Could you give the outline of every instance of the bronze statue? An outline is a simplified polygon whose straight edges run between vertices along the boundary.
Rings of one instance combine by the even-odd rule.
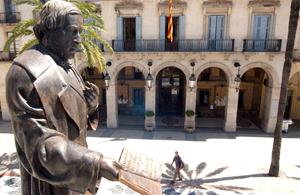
[[[20,160],[20,168],[22,183],[22,195],[45,195],[50,194],[59,195],[82,194],[88,192],[95,193],[97,184],[102,176],[113,181],[118,180],[120,165],[114,160],[105,157],[100,153],[87,149],[86,137],[87,129],[96,129],[98,122],[98,110],[97,112],[99,89],[91,83],[84,83],[78,72],[68,61],[76,52],[81,40],[80,34],[83,23],[83,18],[79,9],[69,2],[55,0],[51,0],[44,5],[40,15],[40,20],[34,28],[35,35],[39,39],[39,44],[21,54],[14,61],[7,75],[6,87],[8,104],[15,136],[16,149]]]

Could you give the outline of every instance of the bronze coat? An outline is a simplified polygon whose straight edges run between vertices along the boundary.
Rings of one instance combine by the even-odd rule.
[[[57,64],[47,52],[40,50],[40,45],[25,52],[15,59],[7,75],[6,81],[7,100],[11,116],[15,139],[16,148],[20,161],[20,167],[22,183],[22,194],[25,195],[71,194],[84,193],[88,190],[95,194],[95,186],[100,177],[100,163],[102,158],[102,154],[87,149],[86,136],[89,120],[92,124],[93,120],[97,122],[97,112],[89,114],[84,96],[82,87],[83,83],[76,77],[74,72],[70,69],[66,70]]]

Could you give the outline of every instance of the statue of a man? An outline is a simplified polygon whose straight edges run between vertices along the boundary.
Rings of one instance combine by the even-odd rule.
[[[34,28],[35,35],[39,39],[39,44],[28,50],[15,59],[7,75],[6,82],[7,97],[15,138],[16,148],[20,161],[20,168],[22,183],[22,195],[66,195],[90,192],[95,194],[96,186],[102,176],[113,181],[118,179],[120,165],[112,159],[104,158],[102,154],[88,149],[86,141],[87,129],[95,129],[98,123],[98,110],[97,112],[99,90],[95,85],[83,82],[81,77],[77,71],[68,61],[78,49],[81,39],[80,34],[83,23],[83,18],[79,9],[69,2],[54,0],[50,0],[44,5],[40,14],[40,20]]]

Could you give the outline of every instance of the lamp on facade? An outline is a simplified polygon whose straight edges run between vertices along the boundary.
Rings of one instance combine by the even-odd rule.
[[[150,59],[148,62],[148,74],[146,78],[146,84],[149,90],[152,88],[153,78],[150,72],[150,67],[152,66],[152,62]]]
[[[194,70],[195,62],[192,61],[190,64],[192,67],[192,73],[190,77],[189,78],[189,87],[191,91],[192,91],[192,90],[196,85],[196,78],[194,74]]]
[[[110,80],[111,80],[109,73],[106,71],[104,78],[105,85],[106,89],[108,89],[110,84]],[[111,66],[112,65],[111,61],[109,61],[105,64],[108,66]]]
[[[240,69],[240,64],[237,62],[235,62],[234,65],[234,67],[238,69],[238,72],[234,80],[236,85],[235,90],[236,88],[236,92],[238,92],[240,87],[241,80]]]

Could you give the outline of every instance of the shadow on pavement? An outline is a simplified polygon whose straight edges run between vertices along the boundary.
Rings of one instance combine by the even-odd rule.
[[[179,181],[174,183],[172,182],[175,171],[175,169],[170,163],[165,163],[166,169],[162,175],[162,179],[161,181],[165,194],[171,194],[171,192],[174,194],[175,189],[187,189],[185,188],[204,190],[209,190],[213,193],[212,189],[233,192],[237,194],[242,194],[246,191],[251,192],[254,189],[240,186],[222,185],[214,184],[217,182],[231,180],[235,180],[251,178],[256,177],[268,177],[268,174],[252,174],[232,176],[220,177],[219,175],[225,171],[228,167],[227,166],[218,168],[204,175],[203,173],[206,169],[207,163],[201,162],[196,168],[195,170],[191,170],[186,163],[181,173],[183,181]]]

